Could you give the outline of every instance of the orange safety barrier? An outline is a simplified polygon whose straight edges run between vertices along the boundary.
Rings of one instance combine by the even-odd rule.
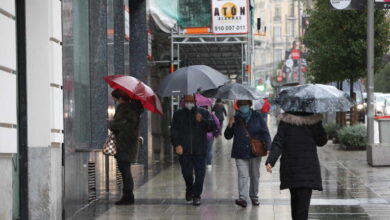
[[[210,28],[208,27],[193,27],[189,28],[185,28],[184,33],[187,34],[209,34],[210,32]]]

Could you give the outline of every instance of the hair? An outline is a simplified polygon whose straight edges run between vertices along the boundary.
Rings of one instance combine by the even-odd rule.
[[[124,101],[129,102],[131,100],[129,96],[124,92],[118,89],[115,89],[111,94],[113,98],[120,99],[121,97]]]
[[[216,101],[216,103],[221,103],[222,101],[219,97]]]
[[[238,100],[237,102],[237,106],[240,107],[240,106],[248,104],[249,106],[253,106],[251,105],[253,104],[251,100]]]

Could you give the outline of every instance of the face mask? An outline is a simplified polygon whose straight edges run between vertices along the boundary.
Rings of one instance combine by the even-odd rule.
[[[189,111],[190,110],[195,106],[194,103],[190,102],[186,102],[185,105],[185,109],[186,107]]]
[[[250,109],[248,105],[243,105],[245,106],[240,106],[239,109],[240,112],[244,114],[247,114],[248,113]]]

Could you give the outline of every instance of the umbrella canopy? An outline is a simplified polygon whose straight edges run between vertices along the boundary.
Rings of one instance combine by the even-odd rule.
[[[251,87],[238,83],[230,83],[232,84],[227,84],[222,86],[217,89],[214,89],[203,92],[202,94],[207,97],[217,98],[231,100],[259,100],[259,101],[261,105],[263,104],[263,100],[262,100],[265,96],[265,94],[263,95],[257,90]]]
[[[208,106],[208,107],[213,105],[213,99],[205,97],[198,93],[195,95],[196,99],[196,105],[199,106]],[[180,101],[180,106],[183,107],[184,105],[184,101],[182,98]]]
[[[202,91],[217,88],[222,85],[228,81],[228,77],[224,75],[216,70],[210,67],[203,65],[196,65],[192,66],[181,68],[165,77],[162,81],[157,91],[158,94],[162,96],[170,96],[187,95],[197,93],[198,91]]]
[[[252,105],[253,110],[258,111],[262,110],[264,103],[263,99],[258,99],[260,100],[253,100],[253,107]]]
[[[332,112],[343,112],[348,111],[354,104],[348,94],[344,92],[339,90],[335,87],[327,85],[319,84],[308,84],[304,85],[293,87],[288,88],[280,92],[278,96],[273,102],[281,106],[284,111],[303,112],[317,113]]]
[[[154,113],[163,114],[163,110],[160,101],[158,97],[151,88],[139,80],[135,78],[130,76],[120,75],[110,75],[103,78],[113,89],[118,89],[124,92],[131,98],[140,101],[144,108]]]

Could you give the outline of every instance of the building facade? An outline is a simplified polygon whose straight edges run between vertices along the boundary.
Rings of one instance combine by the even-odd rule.
[[[115,159],[104,156],[101,152],[101,148],[107,136],[107,121],[114,114],[115,104],[110,95],[111,90],[103,80],[104,76],[114,74],[133,75],[155,88],[162,77],[161,72],[168,72],[169,68],[152,65],[150,54],[151,49],[159,56],[158,45],[152,46],[148,36],[152,31],[147,13],[147,2],[143,0],[118,1],[110,0],[96,0],[92,1],[76,0],[1,0],[0,5],[0,29],[5,30],[0,36],[0,101],[3,105],[0,109],[0,163],[2,180],[0,184],[0,219],[69,219],[86,206],[107,194],[118,189]],[[164,118],[145,111],[141,116],[140,134],[143,144],[140,148],[138,157],[131,169],[146,170],[167,156],[172,155],[168,140],[167,127],[168,118]]]
[[[286,52],[292,48],[292,43],[299,38],[300,21],[299,14],[303,14],[303,1],[281,0],[255,0],[255,18],[261,18],[262,28],[260,32],[264,33],[264,27],[266,27],[265,36],[257,36],[254,38],[262,44],[255,47],[254,73],[256,78],[265,80],[272,76],[276,70],[279,63],[285,59]],[[300,8],[298,4],[302,4]],[[301,9],[301,13],[299,13],[299,9]]]
[[[0,101],[3,105],[0,109],[0,163],[2,180],[0,184],[0,197],[5,199],[1,199],[0,204],[0,216],[5,219],[11,219],[13,215],[13,204],[18,202],[14,198],[13,193],[19,189],[14,190],[14,186],[18,184],[17,169],[14,169],[13,162],[17,160],[18,146],[18,134],[17,105],[17,65],[16,32],[16,13],[15,4],[13,0],[0,1],[0,27],[2,31],[0,38]]]

